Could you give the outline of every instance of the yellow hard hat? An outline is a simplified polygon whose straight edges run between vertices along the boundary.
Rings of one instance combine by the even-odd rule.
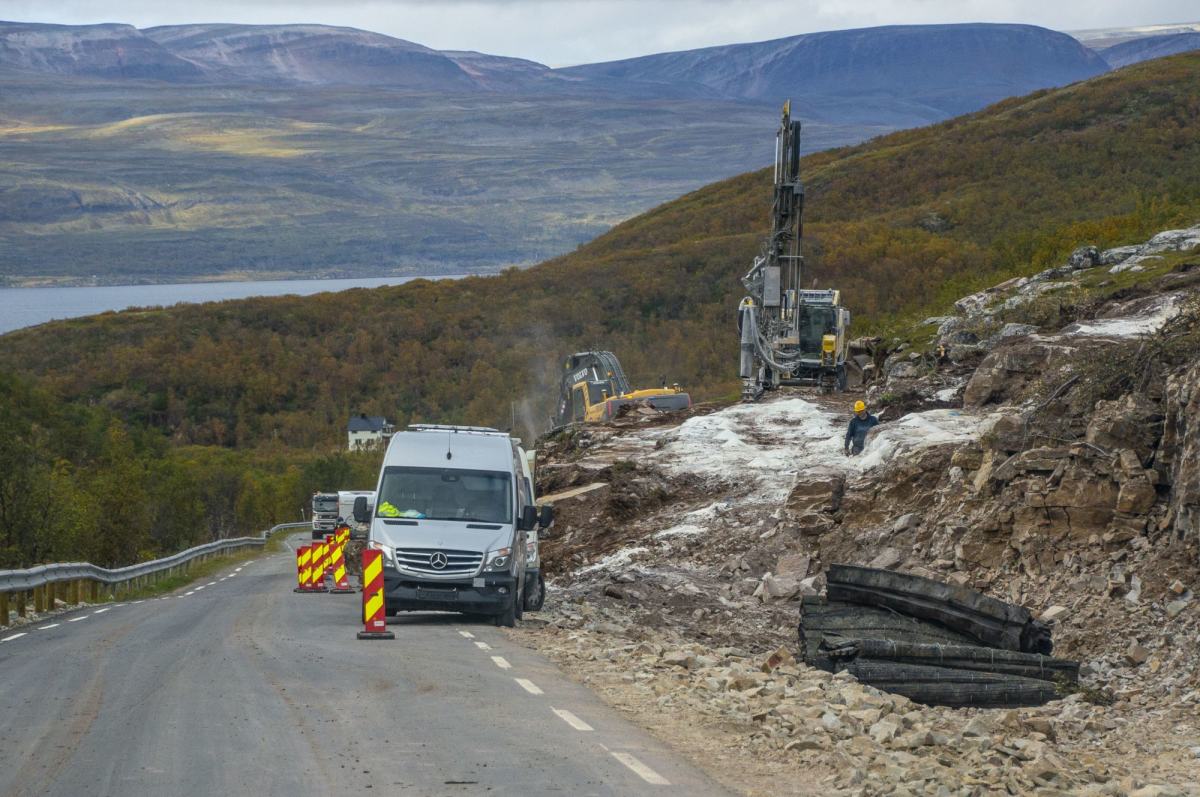
[[[864,401],[860,400],[855,402],[853,409],[856,413],[865,411],[867,407]]]

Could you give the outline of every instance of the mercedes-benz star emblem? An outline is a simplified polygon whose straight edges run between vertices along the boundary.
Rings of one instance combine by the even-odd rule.
[[[443,552],[435,552],[430,557],[430,566],[437,570],[443,570],[448,564],[448,558]]]

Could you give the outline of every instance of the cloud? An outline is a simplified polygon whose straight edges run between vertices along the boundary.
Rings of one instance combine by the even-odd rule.
[[[465,49],[529,58],[556,66],[629,57],[648,53],[782,37],[806,32],[890,24],[926,24],[944,22],[1023,22],[1063,30],[1187,21],[1200,17],[1193,0],[1145,0],[1133,6],[1124,0],[927,0],[208,0],[200,6],[192,0],[108,0],[105,4],[83,0],[6,0],[0,14],[8,19],[76,24],[124,21],[141,27],[194,22],[234,22],[256,24],[308,22],[356,27],[388,34],[440,49]]]

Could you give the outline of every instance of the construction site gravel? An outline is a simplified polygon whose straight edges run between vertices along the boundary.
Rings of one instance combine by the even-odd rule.
[[[702,406],[674,415],[634,410],[610,424],[576,427],[544,441],[539,450],[538,493],[556,506],[556,521],[542,545],[552,588],[544,611],[514,632],[732,789],[745,794],[995,794],[1200,795],[1200,552],[1200,368],[1192,348],[1199,335],[1196,268],[1186,261],[1104,300],[1079,301],[1056,325],[1014,323],[1014,312],[1051,293],[1062,297],[1129,258],[1146,270],[1161,249],[1129,247],[1119,253],[1084,252],[1063,267],[962,300],[955,317],[938,319],[927,350],[885,349],[865,396],[874,407],[887,406],[861,457],[841,453],[850,396],[781,390],[759,404]],[[824,594],[826,570],[834,563],[865,565],[962,585],[1026,608],[1053,630],[1054,656],[1079,661],[1079,685],[1043,706],[987,709],[928,707],[803,663],[797,630],[802,600]],[[1131,383],[1099,400],[1089,354],[1106,350],[1117,363],[1135,346],[1139,363],[1157,357],[1155,378]],[[1200,234],[1195,228],[1167,237],[1186,252]]]

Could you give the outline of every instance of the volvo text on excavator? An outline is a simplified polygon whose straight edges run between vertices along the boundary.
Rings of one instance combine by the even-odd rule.
[[[765,391],[783,385],[817,385],[828,391],[846,389],[847,334],[850,322],[850,312],[841,306],[840,291],[800,288],[804,261],[801,249],[804,191],[799,172],[801,123],[790,118],[790,101],[783,106],[781,126],[776,139],[772,232],[742,282],[750,295],[742,300],[738,318],[741,346],[739,374],[743,381],[743,400],[756,401]]]
[[[605,422],[611,420],[627,405],[641,404],[663,411],[685,409],[691,406],[690,395],[677,386],[637,390],[633,390],[616,356],[609,351],[589,351],[571,354],[565,361],[560,383],[560,396],[553,424],[556,429],[575,423]]]

